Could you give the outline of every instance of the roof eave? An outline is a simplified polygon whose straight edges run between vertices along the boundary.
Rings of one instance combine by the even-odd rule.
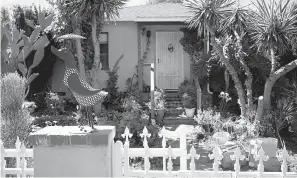
[[[115,20],[119,22],[121,21],[123,22],[127,21],[138,22],[183,22],[183,23],[190,17],[173,17],[175,18],[169,17],[170,18],[166,17],[160,17],[162,18],[158,17],[154,18],[155,17],[152,17],[148,18],[138,18],[124,19],[126,18],[120,19]]]

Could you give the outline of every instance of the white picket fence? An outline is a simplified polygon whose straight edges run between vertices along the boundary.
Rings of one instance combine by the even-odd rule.
[[[29,157],[33,158],[33,149],[27,149],[23,143],[19,140],[19,137],[17,137],[17,140],[15,144],[16,149],[5,149],[2,141],[0,139],[1,149],[1,177],[6,177],[6,175],[16,175],[17,177],[18,178],[22,177],[33,176],[34,172],[34,168],[27,168],[27,160],[24,158],[29,158]],[[7,168],[6,165],[7,165],[6,162],[5,158],[16,158],[16,168]]]
[[[214,160],[213,167],[213,171],[201,171],[195,170],[195,160],[199,159],[200,155],[196,153],[195,147],[190,148],[190,153],[187,153],[186,142],[186,133],[182,132],[178,133],[174,133],[163,128],[160,135],[162,138],[162,148],[149,148],[147,138],[151,136],[146,127],[145,127],[141,136],[143,139],[143,148],[129,148],[129,139],[132,135],[127,127],[122,137],[126,139],[124,144],[120,141],[115,142],[114,153],[113,168],[115,177],[187,177],[243,177],[247,178],[262,177],[292,177],[297,178],[297,173],[292,172],[288,172],[287,161],[289,156],[285,147],[278,158],[282,163],[281,168],[282,172],[264,172],[264,166],[263,162],[268,159],[262,147],[254,158],[259,161],[257,172],[240,172],[240,160],[244,160],[245,156],[241,154],[240,148],[235,149],[234,155],[230,156],[232,160],[235,160],[234,169],[236,171],[219,171],[219,165],[223,157],[222,151],[218,145],[213,150],[213,154],[209,154],[209,158]],[[132,170],[129,163],[129,157],[144,157],[144,170]],[[163,170],[150,170],[150,160],[148,159],[154,157],[163,157]],[[171,148],[171,145],[166,149],[166,138],[171,138],[174,137],[179,137],[180,141],[180,148]],[[173,166],[172,159],[175,159],[180,156],[180,171],[173,171]],[[187,170],[187,160],[190,159],[190,170]]]
[[[195,147],[191,148],[189,153],[187,153],[186,132],[173,132],[169,131],[164,128],[161,130],[160,135],[162,138],[162,148],[149,148],[147,140],[151,135],[145,126],[141,135],[143,139],[143,148],[129,148],[129,139],[132,135],[127,127],[122,137],[126,139],[124,145],[121,141],[117,141],[114,146],[113,155],[113,163],[112,168],[114,177],[200,177],[243,177],[247,178],[262,177],[292,177],[297,178],[297,173],[291,172],[287,172],[287,160],[289,156],[286,148],[283,149],[279,157],[282,162],[281,168],[282,172],[264,172],[264,166],[263,162],[269,158],[265,154],[264,150],[261,148],[255,158],[255,159],[259,161],[257,172],[241,172],[239,161],[245,158],[245,156],[241,155],[241,151],[238,147],[230,158],[235,160],[234,169],[236,171],[219,171],[219,164],[223,157],[222,151],[218,145],[213,149],[213,153],[208,156],[214,160],[213,167],[213,171],[201,171],[195,170],[195,160],[199,159],[200,155],[196,153]],[[27,162],[25,158],[29,157],[33,158],[33,149],[26,149],[25,145],[17,138],[15,145],[16,149],[5,149],[1,140],[1,177],[5,177],[7,175],[17,175],[18,178],[22,177],[33,176],[34,172],[34,168],[27,168]],[[144,157],[144,170],[132,170],[128,159],[132,157]],[[154,157],[163,157],[163,170],[150,170],[151,163],[149,159]],[[179,138],[181,147],[177,148],[166,147],[166,138]],[[16,157],[16,168],[6,168],[6,157]],[[180,171],[173,171],[173,164],[172,160],[178,157],[180,157]],[[190,170],[187,170],[187,160],[190,159]]]

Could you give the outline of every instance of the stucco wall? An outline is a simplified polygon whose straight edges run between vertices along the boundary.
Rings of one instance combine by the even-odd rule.
[[[118,76],[119,74],[118,84],[119,90],[124,90],[126,87],[126,81],[130,76],[131,78],[135,72],[136,74],[136,67],[138,60],[138,50],[137,27],[137,23],[133,22],[118,22],[112,23],[104,26],[103,32],[108,32],[109,56],[109,66],[111,70],[118,59],[123,53],[125,55],[119,64]],[[100,81],[104,82],[108,79],[108,75],[103,75],[105,76],[100,77]]]
[[[113,66],[121,55],[124,54],[124,56],[119,65],[118,76],[119,74],[118,84],[119,90],[126,90],[126,81],[130,76],[131,78],[135,72],[136,74],[136,67],[138,60],[138,30],[137,23],[133,22],[112,22],[105,25],[102,31],[104,32],[108,32],[109,64],[110,69],[112,70]],[[141,24],[141,27],[144,27],[152,32],[151,35],[150,50],[148,51],[147,60],[144,62],[154,62],[156,57],[156,31],[179,31],[180,28],[185,26],[183,25],[151,25],[149,24],[145,25]],[[52,87],[53,85],[53,91],[61,91],[66,92],[68,96],[69,90],[63,85],[61,76],[63,76],[64,72],[63,68],[58,62],[55,66]],[[184,52],[184,78],[190,78],[190,60],[188,54]],[[106,81],[109,77],[105,71],[100,71],[99,77],[100,87],[98,88],[102,88],[106,87]],[[143,79],[146,84],[150,85],[150,71],[148,67],[145,67],[143,74],[144,74]],[[141,52],[140,56],[143,57],[143,53],[146,46],[145,34],[144,36],[141,36]]]

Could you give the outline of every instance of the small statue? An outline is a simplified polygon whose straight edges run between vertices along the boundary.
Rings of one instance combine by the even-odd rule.
[[[59,50],[53,46],[51,46],[51,51],[57,56],[64,61],[66,68],[66,69],[64,77],[64,83],[69,89],[73,94],[75,98],[80,105],[81,106],[85,106],[87,111],[87,116],[90,128],[91,127],[94,131],[94,121],[91,113],[89,113],[90,108],[88,107],[91,107],[102,101],[107,95],[108,93],[104,91],[99,89],[95,89],[90,86],[85,79],[81,77],[77,69],[75,60],[73,55],[71,51],[68,49]]]

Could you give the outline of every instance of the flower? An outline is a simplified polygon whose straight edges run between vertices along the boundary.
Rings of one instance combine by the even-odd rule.
[[[50,95],[50,99],[53,100],[59,100],[59,98],[57,94],[50,92],[49,95]]]
[[[28,108],[26,109],[31,108],[37,108],[36,104],[34,103],[36,102],[31,102],[25,101],[22,105],[22,107],[23,109]]]
[[[225,102],[227,102],[231,101],[231,98],[228,93],[222,92],[221,92],[219,96],[219,98],[221,98],[225,100]]]

